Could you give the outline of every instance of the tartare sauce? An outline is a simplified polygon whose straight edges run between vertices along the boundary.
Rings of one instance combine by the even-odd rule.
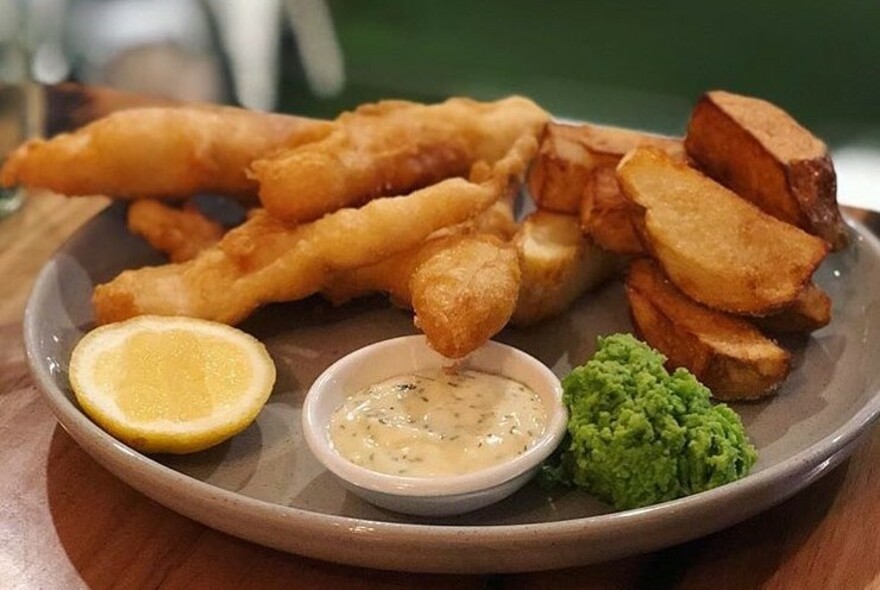
[[[368,387],[348,397],[344,404],[333,413],[329,426],[331,440],[337,452],[354,463],[374,471],[410,477],[424,477],[465,474],[502,463],[526,451],[543,432],[547,421],[546,410],[538,395],[523,384],[502,376],[471,370],[450,373],[437,369],[395,377]]]

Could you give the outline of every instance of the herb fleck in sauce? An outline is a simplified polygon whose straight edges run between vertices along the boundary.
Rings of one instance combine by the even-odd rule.
[[[517,382],[501,376],[469,370],[450,375],[440,369],[392,378],[364,389],[352,395],[333,414],[329,427],[333,445],[339,453],[354,463],[375,471],[417,477],[465,474],[498,464],[525,452],[544,431],[547,418],[544,407],[536,393]]]

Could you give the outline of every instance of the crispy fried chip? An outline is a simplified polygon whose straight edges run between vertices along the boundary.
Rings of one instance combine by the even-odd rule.
[[[773,333],[781,334],[786,333],[801,333],[805,334],[819,329],[829,324],[831,320],[832,304],[830,297],[814,283],[810,282],[791,305],[778,312],[764,317],[755,318],[756,324],[763,330]]]
[[[597,247],[581,230],[576,216],[539,211],[535,211],[524,220],[514,239],[522,275],[520,291],[512,323],[518,326],[527,326],[562,313],[581,295],[610,278],[618,267],[617,257]]]
[[[824,143],[793,119],[787,112],[764,100],[721,91],[712,91],[702,96],[692,113],[685,142],[688,153],[707,174],[770,214],[825,239],[837,250],[847,245],[848,235],[836,201],[836,174],[827,148]]]
[[[735,314],[766,315],[782,308],[795,300],[827,253],[828,245],[822,240],[770,216],[697,171],[654,148],[637,148],[623,159],[618,168],[618,178],[627,197],[646,211],[640,229],[644,241],[673,283],[690,297],[710,307]]]
[[[764,336],[747,320],[707,308],[689,299],[667,280],[657,264],[644,258],[631,263],[626,285],[634,326],[646,341],[665,355],[671,367],[685,367],[710,388],[714,397],[724,400],[759,398],[772,393],[784,381],[790,369],[790,354]]]
[[[594,171],[589,190],[585,190],[581,203],[580,224],[584,232],[590,236],[598,245],[610,252],[621,254],[639,254],[645,252],[637,230],[637,221],[641,214],[639,208],[623,196],[613,169],[602,169]]]
[[[597,179],[596,175],[608,171],[613,172],[622,157],[633,148],[641,146],[652,146],[663,150],[678,158],[684,159],[684,149],[680,139],[650,134],[622,128],[590,124],[573,125],[550,122],[546,127],[541,139],[539,151],[528,177],[529,189],[539,208],[560,213],[577,214],[582,208],[582,198],[592,199],[598,181],[604,183],[605,179]],[[606,185],[601,187],[606,195],[609,191]]]

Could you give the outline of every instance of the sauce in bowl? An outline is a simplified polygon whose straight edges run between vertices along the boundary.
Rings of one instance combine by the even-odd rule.
[[[365,388],[352,395],[333,413],[328,427],[333,446],[338,453],[353,463],[376,472],[411,477],[427,477],[466,474],[505,462],[525,452],[544,432],[547,422],[546,409],[539,396],[525,385],[503,376],[472,370],[449,373],[440,368],[394,377]]]

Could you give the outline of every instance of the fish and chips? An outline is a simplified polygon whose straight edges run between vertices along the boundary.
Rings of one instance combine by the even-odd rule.
[[[729,398],[756,398],[776,390],[788,373],[790,356],[762,333],[811,332],[830,322],[831,300],[810,278],[829,250],[844,246],[846,235],[837,209],[831,163],[823,144],[776,107],[749,97],[713,92],[699,102],[684,140],[594,124],[558,125],[533,101],[515,96],[489,103],[456,97],[432,106],[393,99],[363,106],[329,121],[206,105],[167,104],[108,95],[96,108],[105,115],[71,132],[26,143],[10,155],[0,171],[0,184],[42,187],[70,195],[104,194],[129,201],[128,227],[170,258],[171,264],[128,270],[94,290],[93,303],[98,324],[144,315],[182,315],[236,324],[263,305],[320,295],[337,305],[374,292],[387,294],[396,305],[413,310],[415,323],[435,349],[451,359],[466,356],[509,324],[525,327],[562,313],[577,299],[629,265],[627,289],[634,326],[674,364],[691,368]],[[249,209],[244,222],[229,230],[201,214],[187,199],[204,192],[233,196]],[[512,202],[528,172],[529,192],[538,210],[517,223]],[[770,180],[755,184],[752,172]]]

